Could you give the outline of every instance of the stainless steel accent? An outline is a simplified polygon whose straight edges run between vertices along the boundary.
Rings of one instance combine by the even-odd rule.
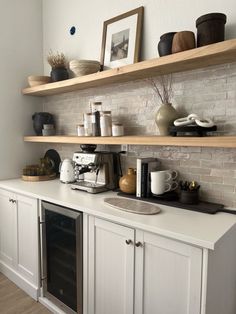
[[[49,203],[45,202],[42,202],[42,220],[43,221],[39,222],[42,234],[42,269],[41,276],[43,296],[44,296],[50,300],[64,311],[69,314],[73,313],[73,314],[77,313],[82,314],[83,312],[83,290],[82,292],[83,284],[83,261],[82,242],[83,244],[82,235],[83,237],[82,228],[82,213],[77,211],[76,211]],[[60,217],[62,217],[61,215],[68,217],[75,221],[75,245],[76,267],[76,286],[77,290],[76,297],[77,308],[76,311],[64,303],[56,296],[49,292],[49,287],[50,279],[50,268],[48,274],[48,268],[47,264],[48,260],[47,251],[49,253],[50,247],[47,248],[47,233],[49,232],[47,229],[47,217],[48,213],[52,213],[59,214]],[[60,292],[63,294],[63,290],[61,292],[60,287],[57,287]],[[56,280],[53,287],[57,285]],[[65,260],[60,261],[65,263]],[[70,291],[70,289],[67,290]]]
[[[138,247],[143,247],[143,244],[139,241],[135,243],[135,246]]]
[[[127,245],[128,245],[132,244],[132,240],[130,239],[126,240],[125,241]]]
[[[72,184],[70,188],[75,189],[86,191],[90,193],[99,193],[104,191],[111,190],[117,187],[117,180],[114,169],[114,154],[107,152],[75,152],[73,156],[73,160],[75,163],[75,175],[76,183]]]

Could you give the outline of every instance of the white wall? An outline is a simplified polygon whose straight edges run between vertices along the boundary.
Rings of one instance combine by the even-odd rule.
[[[0,179],[12,178],[20,176],[23,165],[33,162],[38,159],[41,148],[38,146],[23,143],[23,134],[33,134],[31,117],[34,112],[42,109],[41,102],[43,100],[32,97],[21,96],[21,89],[27,85],[27,76],[31,74],[43,73],[42,50],[42,4],[41,0],[23,0],[19,1],[13,0],[1,0],[0,20],[1,38],[0,61],[0,127]]]
[[[117,1],[111,0],[43,0],[44,51],[44,56],[46,56],[49,50],[62,51],[67,55],[69,59],[77,58],[82,59],[95,59],[100,60],[100,56],[102,36],[103,22],[108,19],[140,6],[144,6],[145,10],[142,59],[149,59],[157,56],[157,45],[160,35],[166,32],[172,31],[191,30],[196,33],[195,22],[198,17],[204,14],[212,12],[221,12],[226,14],[228,18],[226,30],[226,38],[236,38],[236,19],[235,0],[200,0],[196,1],[182,0],[175,1],[171,0],[139,0],[133,1],[121,0]],[[77,33],[73,36],[69,35],[69,30],[72,25],[77,26]],[[45,63],[45,72],[48,73],[50,67]]]

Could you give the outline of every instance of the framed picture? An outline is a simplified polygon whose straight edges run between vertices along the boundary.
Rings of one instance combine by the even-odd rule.
[[[101,60],[101,64],[103,65],[103,69],[110,68],[114,68],[129,64],[131,64],[139,61],[140,50],[141,46],[141,40],[142,26],[144,6],[138,8],[108,20],[104,22],[102,43]]]

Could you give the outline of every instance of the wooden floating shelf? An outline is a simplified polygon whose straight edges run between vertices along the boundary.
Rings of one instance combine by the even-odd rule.
[[[236,39],[226,41],[186,51],[163,57],[148,60],[129,65],[84,76],[70,79],[58,82],[51,83],[23,89],[22,93],[26,95],[43,96],[52,95],[90,88],[102,86],[115,83],[121,83],[129,81],[133,81],[139,79],[144,79],[149,77],[172,73],[186,71],[204,67],[232,62],[236,61]]]
[[[71,144],[91,144],[114,145],[120,145],[124,144],[135,145],[145,145],[168,146],[177,146],[200,147],[217,147],[232,148],[236,148],[236,136],[219,136],[197,137],[190,137],[150,136],[134,136],[112,137],[89,137],[67,136],[25,136],[24,138],[24,142],[46,143]]]

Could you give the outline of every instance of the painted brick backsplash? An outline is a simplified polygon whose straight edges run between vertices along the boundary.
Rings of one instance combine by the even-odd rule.
[[[122,122],[125,127],[125,133],[130,135],[134,134],[145,135],[159,134],[154,121],[155,113],[160,105],[159,100],[146,79],[133,82],[113,85],[47,97],[44,102],[44,110],[54,114],[58,134],[76,135],[76,124],[82,122],[84,112],[89,112],[89,101],[102,101],[104,110],[111,110],[113,119]],[[142,156],[144,157],[151,156],[159,158],[163,169],[173,168],[179,171],[179,176],[184,180],[197,180],[201,186],[201,198],[205,200],[224,203],[228,207],[236,207],[236,149],[191,147],[147,146],[129,145],[127,155],[122,157],[122,167],[125,172],[129,166],[136,167],[136,157]],[[173,79],[173,104],[183,117],[190,113],[195,113],[206,118],[212,118],[218,127],[218,134],[236,135],[236,63],[223,65],[174,74]],[[74,151],[79,150],[79,146],[75,145],[47,144],[44,149],[53,148],[58,150],[62,158],[71,157]],[[120,151],[120,146],[106,146],[103,149]]]

